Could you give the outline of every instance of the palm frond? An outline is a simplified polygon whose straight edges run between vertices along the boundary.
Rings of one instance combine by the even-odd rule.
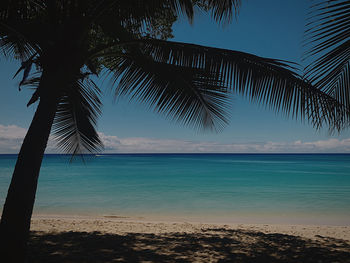
[[[231,21],[233,16],[233,14],[237,15],[241,4],[241,0],[224,0],[220,1],[212,0],[197,0],[199,1],[195,1],[200,7],[204,7],[204,11],[210,11],[214,19],[218,22],[222,22],[226,23]]]
[[[311,8],[309,21],[306,32],[306,45],[308,49],[305,55],[305,59],[311,61],[305,70],[305,76],[312,82],[314,86],[324,91],[328,94],[336,99],[347,108],[348,112],[350,111],[350,94],[349,90],[350,76],[349,72],[350,60],[350,1],[338,0],[326,1],[322,0]]]
[[[8,58],[13,57],[22,61],[24,61],[31,57],[32,55],[36,53],[35,47],[34,49],[32,45],[31,45],[24,39],[20,37],[8,36],[3,36],[5,37],[0,37],[0,51],[5,58]]]
[[[193,4],[191,0],[155,0],[151,1],[135,0],[125,0],[123,1],[118,1],[117,7],[124,15],[120,14],[121,17],[127,15],[136,19],[141,18],[146,18],[153,17],[154,13],[162,9],[169,8],[177,15],[184,15],[188,17],[191,21],[193,18]]]
[[[0,20],[0,52],[6,57],[13,57],[22,61],[22,62],[28,59],[37,53],[42,52],[36,42],[31,40],[31,36],[32,28],[28,26],[26,20],[25,22],[21,21],[4,21]],[[13,23],[10,25],[8,24]]]
[[[135,100],[146,103],[154,110],[164,114],[171,119],[198,129],[207,128],[217,131],[221,130],[227,122],[226,113],[225,109],[228,105],[227,89],[223,88],[217,79],[203,70],[157,62],[140,57],[125,56],[120,58],[109,61],[110,68],[113,70],[115,79],[119,81],[115,91],[115,96],[128,96],[131,100]]]
[[[96,130],[97,118],[101,112],[100,90],[98,88],[92,81],[87,78],[76,81],[71,89],[67,89],[66,93],[59,102],[53,126],[53,134],[57,142],[58,147],[62,149],[66,153],[71,153],[73,156],[77,154],[91,153],[99,151],[103,148],[103,145]]]
[[[0,5],[0,52],[2,52],[5,57],[14,57],[23,61],[27,60],[29,58],[34,54],[40,52],[38,45],[32,39],[32,35],[36,32],[40,31],[38,26],[36,29],[33,20],[33,14],[42,8],[42,0],[17,0],[19,1],[3,0]],[[40,23],[36,25],[40,26]]]
[[[250,98],[255,101],[268,105],[276,111],[281,111],[288,115],[309,119],[317,127],[321,127],[325,123],[340,130],[342,125],[348,121],[341,106],[335,99],[315,88],[311,84],[304,81],[298,74],[293,71],[295,65],[279,60],[264,58],[241,52],[222,49],[205,47],[197,45],[157,40],[142,40],[133,44],[134,48],[139,47],[137,55],[130,55],[127,50],[136,51],[131,49],[129,44],[122,59],[116,60],[113,69],[117,77],[121,76],[117,90],[117,94],[128,94],[157,107],[159,96],[166,96],[167,87],[171,86],[175,93],[176,88],[186,91],[195,90],[194,94],[198,95],[215,90],[212,104],[215,108],[207,108],[214,109],[212,114],[206,114],[219,121],[220,125],[227,121],[225,117],[226,99],[225,94],[229,90],[239,93]],[[198,120],[192,119],[193,113],[191,107],[187,107],[182,114],[178,114],[178,108],[174,106],[175,99],[166,102],[165,110],[186,122],[194,123],[198,126]],[[192,82],[199,75],[201,80],[200,85],[196,86]],[[184,74],[187,85],[178,84]],[[138,59],[140,54],[147,59],[143,60]],[[198,98],[197,103],[204,103]],[[157,80],[163,78],[163,83]],[[205,127],[204,122],[200,125]]]

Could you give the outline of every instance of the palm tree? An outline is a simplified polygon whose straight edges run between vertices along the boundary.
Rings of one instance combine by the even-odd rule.
[[[89,77],[105,70],[111,72],[116,96],[126,96],[149,105],[154,110],[164,114],[182,123],[196,128],[218,130],[222,129],[227,121],[226,111],[228,92],[237,92],[294,116],[307,117],[318,127],[325,123],[338,128],[347,120],[342,107],[337,101],[314,88],[296,73],[292,64],[279,60],[264,58],[241,52],[168,41],[156,38],[157,34],[155,19],[162,14],[165,21],[184,15],[191,21],[194,16],[194,8],[200,8],[210,13],[217,22],[229,22],[234,10],[238,10],[240,0],[215,1],[211,0],[156,0],[150,1],[131,0],[3,0],[0,5],[0,47],[5,56],[12,56],[21,60],[24,73],[21,83],[34,86],[35,90],[28,104],[39,102],[36,111],[20,150],[2,214],[0,229],[2,255],[8,255],[13,262],[24,261],[40,167],[51,129],[63,151],[75,154],[99,151],[103,146],[96,130],[96,120],[100,113],[100,90]],[[37,67],[37,72],[27,79],[32,64]]]
[[[316,87],[337,100],[346,107],[349,113],[350,107],[350,18],[350,2],[345,0],[319,0],[313,4],[309,13],[308,23],[305,36],[305,40],[308,50],[305,54],[305,59],[311,61],[305,70],[305,75],[313,84]]]

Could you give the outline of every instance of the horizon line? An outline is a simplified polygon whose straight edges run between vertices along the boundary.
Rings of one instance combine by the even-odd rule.
[[[154,152],[156,153],[148,152],[143,153],[141,152],[133,152],[127,153],[88,153],[76,154],[76,156],[83,155],[91,155],[95,156],[110,155],[128,155],[132,154],[137,155],[152,155],[150,154],[156,155],[154,154],[163,155],[161,154],[167,155],[165,154],[171,155],[169,154],[176,155],[192,155],[190,154],[207,155],[211,154],[220,155],[274,155],[290,155],[294,154],[303,155],[323,155],[330,154],[335,155],[339,154],[346,155],[350,155],[350,152],[322,152],[318,153],[308,152],[283,152],[279,153],[267,152],[266,153],[262,152],[253,153],[249,152],[235,153],[236,152],[229,153],[231,152],[191,152],[185,153],[173,152]],[[44,153],[44,155],[67,155],[71,156],[73,154],[67,153]],[[0,155],[18,155],[18,153],[0,153]]]

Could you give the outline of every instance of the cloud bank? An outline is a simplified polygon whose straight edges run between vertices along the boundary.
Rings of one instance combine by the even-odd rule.
[[[19,127],[15,125],[11,125],[5,126],[0,124],[0,153],[17,153],[19,150],[27,130],[24,128]]]
[[[107,135],[100,132],[99,134],[105,146],[104,153],[214,153],[303,153],[350,153],[350,138],[341,140],[333,138],[323,140],[308,142],[299,141],[287,142],[260,142],[238,143],[225,143],[201,141],[194,141],[167,139],[144,138],[140,137],[136,138],[120,138],[116,136]],[[27,129],[14,125],[10,125],[6,126],[0,124],[0,153],[18,153],[22,142]],[[54,153],[59,152],[55,146],[55,142],[50,138],[46,153]]]
[[[22,144],[24,138],[27,132],[27,129],[14,125],[1,125],[0,123],[0,154],[14,153],[18,153]],[[47,152],[49,152],[54,153],[59,151],[56,149],[56,145],[52,137],[51,139],[51,136],[47,146]]]
[[[208,153],[212,152],[219,153],[327,153],[346,153],[350,152],[350,138],[341,140],[336,139],[332,139],[309,142],[296,141],[292,142],[266,142],[244,143],[229,143],[207,142],[163,139],[137,138],[119,138],[116,136],[110,136],[100,133],[100,135],[105,146],[105,151],[110,153],[114,152],[129,153],[135,152],[140,153],[168,153]]]

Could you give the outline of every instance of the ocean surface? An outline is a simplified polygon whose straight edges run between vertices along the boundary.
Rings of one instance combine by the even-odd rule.
[[[91,215],[100,215],[128,217],[154,217],[193,218],[197,220],[208,221],[262,223],[288,223],[350,225],[350,155],[344,154],[113,154],[115,155],[104,154],[85,157],[85,162],[79,160],[69,163],[70,157],[63,155],[45,155],[40,175],[34,214]],[[0,155],[0,200],[2,209],[16,160],[16,155]]]

